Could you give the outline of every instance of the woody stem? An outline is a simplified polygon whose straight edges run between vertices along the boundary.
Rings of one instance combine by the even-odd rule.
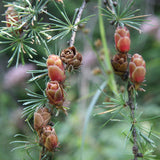
[[[134,155],[134,160],[137,160],[138,158],[139,157],[143,157],[142,153],[138,153],[137,137],[137,133],[135,125],[136,121],[135,116],[135,106],[133,102],[134,100],[133,94],[132,91],[133,93],[132,85],[129,81],[128,84],[128,88],[127,86],[128,94],[128,104],[130,108],[132,121],[132,126],[131,128],[133,140],[133,146],[132,150]]]
[[[45,154],[45,147],[43,145],[41,152],[40,151],[40,156],[39,160],[42,160]]]
[[[71,47],[74,45],[76,34],[78,27],[78,25],[76,25],[80,20],[84,9],[86,5],[89,0],[84,0],[80,8],[79,9],[77,16],[75,20],[74,26],[75,25],[74,29],[72,30],[72,34],[69,44],[70,48]]]

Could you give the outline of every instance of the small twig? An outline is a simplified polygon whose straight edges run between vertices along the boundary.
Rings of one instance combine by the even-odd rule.
[[[133,103],[132,94],[131,84],[132,83],[128,82],[128,104],[130,108],[131,112],[131,117],[133,121],[132,124],[132,130],[133,142],[134,144],[132,150],[133,148],[134,160],[137,160],[138,147],[137,146],[137,137],[135,125],[135,117],[134,110],[135,112],[135,107]]]
[[[45,147],[43,145],[42,150],[40,153],[40,155],[39,160],[42,160],[45,154]]]
[[[113,15],[114,14],[116,13],[113,1],[112,0],[108,0],[108,2],[109,6],[112,11]]]
[[[81,7],[80,6],[79,11],[74,24],[77,24],[80,20],[84,9],[86,5],[89,0],[84,0]],[[71,39],[70,40],[69,45],[71,48],[74,44],[77,30],[78,26],[79,25],[76,25],[73,30],[72,33]]]
[[[132,85],[129,81],[128,84],[128,88],[127,86],[128,94],[128,104],[130,108],[131,111],[132,125],[131,131],[132,129],[133,142],[134,144],[132,149],[134,156],[134,160],[137,160],[139,156],[140,157],[143,157],[142,153],[138,153],[137,137],[137,134],[135,125],[136,121],[135,116],[135,106],[133,102],[133,98],[132,94],[133,96],[132,90],[133,92],[132,87]]]

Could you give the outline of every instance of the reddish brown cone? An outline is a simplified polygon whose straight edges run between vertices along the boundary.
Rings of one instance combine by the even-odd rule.
[[[54,105],[61,106],[63,105],[64,101],[64,94],[62,86],[56,81],[51,81],[47,83],[46,93],[49,100],[49,103]]]
[[[114,35],[115,43],[115,45],[117,49],[120,53],[127,53],[130,49],[130,35],[129,30],[125,27],[119,27],[121,26],[117,27],[117,28]]]
[[[42,133],[40,137],[40,144],[41,144],[49,151],[55,151],[55,150],[58,146],[58,138],[54,129],[55,128],[53,128],[50,126],[45,126],[47,127],[43,127],[43,129]]]
[[[133,55],[129,64],[129,72],[130,78],[133,83],[139,84],[143,82],[145,78],[146,70],[145,62],[142,57],[142,56],[136,53],[136,54]]]
[[[70,47],[62,51],[60,57],[63,62],[64,63],[66,64],[66,68],[70,71],[70,68],[77,69],[78,69],[81,64],[82,60],[82,55],[78,52],[77,52],[75,47],[73,46],[71,47]]]
[[[51,115],[47,108],[39,108],[34,114],[34,128],[37,132],[41,130],[42,128],[43,127],[47,125],[51,118]]]
[[[65,79],[66,78],[64,68],[62,61],[58,55],[50,55],[47,60],[48,74],[48,75],[52,81],[54,81],[63,82]]]
[[[125,74],[126,76],[128,64],[127,59],[127,54],[116,54],[115,56],[114,54],[113,60],[112,58],[111,63],[115,73],[116,74],[122,77],[122,79],[126,79],[124,77]]]
[[[10,6],[12,7],[8,7],[8,9],[6,11],[6,16],[5,17],[7,22],[6,25],[7,27],[16,26],[17,22],[18,24],[19,19],[18,14],[14,8],[15,7]]]

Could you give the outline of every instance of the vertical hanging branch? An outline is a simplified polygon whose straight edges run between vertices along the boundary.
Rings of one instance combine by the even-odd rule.
[[[136,90],[145,91],[141,88],[139,88],[142,82],[144,81],[146,72],[145,66],[145,62],[142,57],[142,56],[138,54],[134,54],[128,65],[128,53],[130,49],[130,44],[131,44],[129,31],[126,26],[128,22],[124,22],[125,19],[129,19],[131,20],[132,18],[135,19],[139,17],[144,17],[144,15],[140,16],[134,16],[133,14],[131,19],[130,18],[130,11],[132,4],[133,6],[133,1],[127,3],[127,7],[123,10],[121,14],[116,14],[121,11],[120,10],[120,6],[116,7],[118,5],[116,1],[110,0],[105,1],[105,2],[107,10],[103,11],[107,13],[106,15],[112,23],[110,24],[117,26],[114,36],[115,41],[115,45],[118,52],[118,54],[114,55],[113,59],[111,60],[113,69],[114,69],[116,75],[117,74],[118,75],[127,83],[128,101],[127,103],[130,109],[131,121],[132,119],[131,126],[132,125],[131,129],[133,140],[133,147],[132,149],[134,157],[134,160],[138,160],[138,157],[143,157],[143,153],[138,153],[139,148],[138,148],[136,124],[135,111],[136,110],[134,101],[135,101],[134,89]],[[131,27],[135,29],[135,25],[132,26],[128,25]],[[130,23],[134,24],[132,20],[128,23],[130,24]],[[128,76],[128,69],[129,71],[130,76]],[[124,17],[119,16],[119,15],[123,15]],[[128,82],[126,81],[128,78]],[[129,80],[130,78],[131,82]]]
[[[135,116],[135,109],[136,109],[134,104],[133,102],[135,97],[133,95],[132,85],[129,81],[128,83],[127,89],[128,93],[128,104],[131,112],[132,124],[132,128],[131,126],[133,141],[133,146],[132,150],[134,155],[134,160],[137,160],[139,156],[140,157],[143,157],[142,153],[138,153],[137,137],[137,133],[135,125],[136,121]]]
[[[80,6],[79,11],[74,24],[76,24],[80,21],[83,11],[88,1],[89,3],[89,0],[84,0],[81,7]],[[76,26],[74,28],[73,32],[72,30],[72,35],[70,41],[69,40],[69,45],[71,48],[74,44],[77,30],[78,26],[77,24]]]
[[[137,135],[135,125],[136,122],[135,117],[135,106],[133,102],[133,98],[132,93],[131,84],[132,83],[128,82],[128,88],[127,86],[128,94],[128,104],[130,108],[131,112],[132,123],[132,127],[131,127],[133,139],[133,144],[134,144],[132,149],[134,156],[134,160],[137,160],[138,147],[137,144]]]

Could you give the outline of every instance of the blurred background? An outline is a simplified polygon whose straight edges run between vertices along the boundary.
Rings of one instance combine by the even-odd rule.
[[[67,117],[62,113],[57,117],[53,119],[54,122],[58,122],[56,126],[56,132],[58,136],[60,144],[60,148],[58,152],[55,153],[55,160],[77,160],[81,158],[82,154],[81,146],[82,140],[82,133],[87,110],[93,96],[103,81],[100,76],[94,74],[93,70],[99,66],[94,52],[86,37],[94,44],[96,40],[100,38],[98,19],[97,0],[91,0],[88,4],[83,14],[83,17],[93,14],[97,15],[89,20],[84,29],[80,30],[77,34],[75,45],[77,49],[83,56],[83,63],[80,72],[76,72],[69,76],[66,83],[71,87],[67,91],[67,100],[69,103],[69,114]],[[6,53],[0,54],[0,138],[0,160],[27,160],[32,158],[23,150],[18,150],[11,152],[12,148],[16,146],[9,143],[14,140],[15,140],[14,135],[18,133],[26,135],[29,140],[36,141],[35,137],[33,133],[25,122],[21,117],[21,115],[23,108],[22,104],[16,101],[18,100],[27,98],[25,88],[31,89],[33,91],[39,91],[35,83],[27,83],[27,80],[32,76],[26,73],[27,70],[31,70],[37,67],[26,59],[26,65],[20,65],[16,69],[13,64],[10,68],[7,68],[7,62],[11,54],[10,52]],[[142,24],[142,32],[140,35],[137,31],[130,29],[131,37],[131,47],[130,54],[138,53],[142,55],[146,63],[147,70],[145,92],[139,93],[137,101],[138,101],[138,106],[142,114],[142,118],[149,118],[160,115],[160,84],[159,86],[160,75],[160,0],[140,0],[142,1],[136,1],[134,8],[141,8],[140,14],[152,14],[146,19],[150,20]],[[104,160],[129,160],[132,156],[132,146],[129,142],[125,142],[125,135],[121,133],[125,130],[129,130],[129,124],[124,122],[110,122],[106,127],[101,127],[111,115],[107,114],[99,116],[94,116],[92,115],[87,129],[83,152],[83,159],[88,160],[95,160],[99,159]],[[107,40],[111,55],[117,54],[114,48],[114,39],[113,37],[115,28],[108,23],[104,16]],[[49,43],[50,50],[54,53],[57,50],[61,50],[67,47],[67,41],[71,38],[68,35],[67,37],[59,41]],[[64,0],[67,13],[72,18],[75,9],[81,5],[82,0],[77,1],[73,0]],[[143,122],[142,125],[149,129],[154,130],[160,137],[160,130],[159,119],[154,119],[154,120]],[[160,159],[160,140],[153,137],[153,138],[156,143],[155,154],[157,155],[157,159]],[[29,151],[34,160],[38,160],[39,152],[38,147]],[[33,58],[40,60],[45,54],[41,52],[41,46],[38,46],[38,56]],[[1,15],[5,13],[4,3],[0,0],[0,13]],[[99,105],[108,97],[101,96],[96,104]],[[48,11],[51,12],[55,11],[54,6],[50,5]],[[45,85],[43,81],[39,81],[41,87],[45,89]],[[0,16],[0,20],[3,21],[5,16]],[[120,88],[123,88],[124,84],[120,82]],[[57,12],[54,12],[55,16],[59,16]],[[48,17],[44,16],[44,20],[48,20]],[[6,47],[1,44],[0,49]],[[120,80],[117,76],[115,80],[120,81]],[[96,105],[93,112],[96,112]],[[3,26],[6,24],[2,23],[0,25]]]

